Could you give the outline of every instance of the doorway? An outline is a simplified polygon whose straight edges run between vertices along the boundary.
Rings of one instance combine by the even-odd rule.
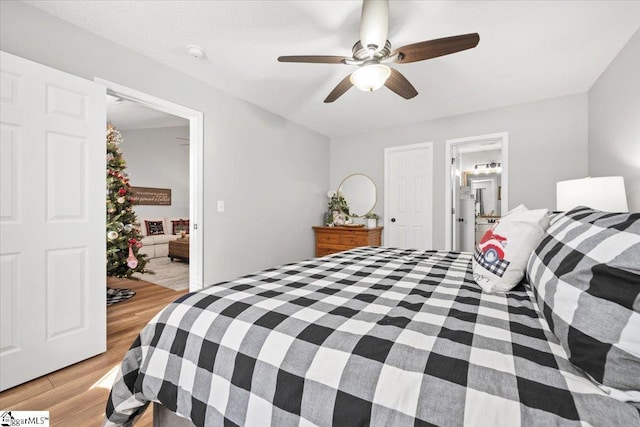
[[[203,216],[203,182],[202,174],[203,166],[202,162],[203,156],[203,117],[202,113],[162,99],[96,77],[95,81],[107,87],[107,95],[129,102],[134,103],[152,110],[156,110],[188,121],[188,137],[176,137],[175,143],[183,149],[188,150],[189,178],[189,199],[188,203],[189,233],[188,251],[189,255],[189,290],[194,291],[202,288],[204,284],[203,247],[202,228],[201,224]],[[169,221],[167,227],[172,226]],[[138,214],[138,220],[142,219]]]
[[[446,140],[445,192],[445,249],[457,251],[473,251],[479,239],[508,209],[508,132]]]
[[[144,268],[154,274],[133,273],[132,277],[176,290],[189,289],[189,198],[189,120],[144,106],[135,102],[107,95],[107,122],[117,130],[122,138],[118,148],[126,163],[125,172],[130,182],[133,199],[132,207],[138,226],[142,246],[138,250],[138,255],[143,255],[146,261]],[[108,288],[121,288],[118,283],[108,283]]]

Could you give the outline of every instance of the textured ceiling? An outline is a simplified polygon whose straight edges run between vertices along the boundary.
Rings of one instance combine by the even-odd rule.
[[[343,65],[278,63],[276,58],[281,55],[319,54],[348,56],[358,37],[361,2],[352,1],[50,1],[27,1],[41,9],[273,112],[328,136],[346,135],[426,120],[587,91],[634,33],[640,28],[640,1],[390,1],[389,39],[393,47],[430,39],[475,32],[480,33],[480,44],[474,49],[426,61],[396,66],[418,89],[419,95],[408,102],[384,88],[369,94],[353,88],[331,105],[322,101],[339,81],[356,68]],[[208,53],[201,61],[186,55],[186,45],[201,45]]]

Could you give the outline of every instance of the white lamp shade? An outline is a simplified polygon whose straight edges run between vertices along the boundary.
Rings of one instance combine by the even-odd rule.
[[[390,68],[388,66],[381,64],[372,64],[363,66],[351,74],[350,79],[351,83],[361,90],[366,91],[373,91],[381,87],[385,83],[391,72]]]
[[[628,208],[623,177],[619,176],[608,177],[588,178],[557,182],[557,211],[566,211],[578,206],[585,206],[595,209],[607,212],[627,212]]]

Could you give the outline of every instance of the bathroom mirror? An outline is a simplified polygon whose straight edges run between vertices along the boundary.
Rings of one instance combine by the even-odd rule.
[[[372,211],[376,204],[377,200],[377,191],[376,186],[372,179],[364,174],[357,173],[348,176],[340,183],[338,190],[345,198],[349,206],[350,216],[355,217],[362,217]]]
[[[476,210],[476,215],[482,217],[501,217],[501,173],[475,174],[470,171],[464,173],[464,180],[466,185],[470,187],[475,199],[477,203]]]

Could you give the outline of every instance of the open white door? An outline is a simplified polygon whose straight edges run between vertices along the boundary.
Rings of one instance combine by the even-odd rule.
[[[0,201],[0,232],[2,237],[0,247],[0,391],[106,351],[105,158],[105,88],[99,84],[0,51],[1,78]]]
[[[461,207],[460,200],[460,188],[461,184],[460,173],[460,166],[461,160],[459,155],[454,151],[452,158],[450,178],[450,182],[452,187],[451,202],[453,208],[450,213],[452,217],[452,224],[451,228],[452,236],[452,251],[460,251],[460,244],[461,234],[459,228],[460,220],[460,211]]]
[[[432,217],[433,203],[432,199],[433,175],[433,143],[428,143],[389,148],[385,149],[385,211],[384,215],[385,227],[385,246],[419,249],[433,249],[432,242]]]

